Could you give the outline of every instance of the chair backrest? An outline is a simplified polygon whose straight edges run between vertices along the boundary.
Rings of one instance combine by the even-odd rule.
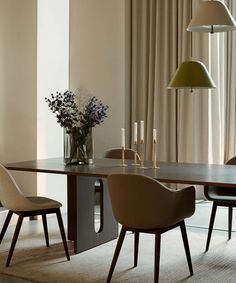
[[[127,227],[141,229],[150,229],[167,227],[175,224],[187,217],[191,216],[193,214],[195,207],[195,191],[194,187],[184,190],[178,191],[167,188],[156,180],[146,176],[133,174],[113,174],[108,177],[108,185],[112,206],[114,216],[118,222]]]
[[[226,162],[226,165],[236,165],[236,156],[234,157],[233,157]]]
[[[2,205],[6,208],[10,210],[15,211],[27,210],[27,209],[30,205],[30,203],[20,190],[14,179],[7,169],[2,165],[0,163],[0,198]]]
[[[219,200],[219,199],[221,195],[223,199],[224,196],[231,196],[235,198],[236,196],[236,188],[227,187],[209,186],[205,186],[204,189],[204,193],[205,197],[209,200]],[[226,162],[226,165],[236,165],[236,156],[234,157],[233,157]]]
[[[103,156],[105,158],[117,159],[121,159],[122,149],[120,148],[114,148],[106,150]],[[133,160],[134,158],[134,154],[136,154],[137,160],[140,160],[140,157],[138,153],[132,149],[128,148],[125,148],[124,153],[124,158],[128,160]]]

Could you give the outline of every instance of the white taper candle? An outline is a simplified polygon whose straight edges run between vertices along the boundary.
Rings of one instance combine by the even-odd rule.
[[[144,122],[142,119],[140,122],[140,140],[143,141],[144,141]]]
[[[153,142],[156,142],[157,138],[157,134],[156,129],[153,129]]]
[[[137,143],[137,135],[138,123],[136,122],[134,122],[134,143]]]
[[[121,128],[121,147],[125,147],[125,129],[123,128]]]

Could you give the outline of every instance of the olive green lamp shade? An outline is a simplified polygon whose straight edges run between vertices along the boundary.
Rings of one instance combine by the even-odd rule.
[[[202,2],[199,8],[199,9],[193,17],[187,29],[188,31],[195,32],[208,32],[212,33],[217,32],[222,32],[226,31],[235,30],[236,28],[236,23],[230,12],[227,7],[223,2],[219,1],[215,1],[211,0],[213,1],[206,1]]]
[[[191,61],[186,61],[181,64],[175,73],[173,77],[168,86],[169,89],[174,88],[186,88],[193,89],[212,88],[216,88],[216,86],[205,66],[202,62],[190,60]]]

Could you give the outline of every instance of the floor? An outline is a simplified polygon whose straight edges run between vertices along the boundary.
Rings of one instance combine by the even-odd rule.
[[[0,283],[32,283],[32,281],[29,281],[14,277],[10,276],[8,276],[0,274]]]
[[[199,227],[199,229],[208,229],[208,226],[211,209],[211,203],[209,202],[203,201],[199,201],[196,206],[196,211],[194,215],[186,221],[187,226],[190,226]],[[227,228],[227,209],[225,208],[219,208],[218,212],[216,216],[216,220],[214,228],[220,230],[226,230]],[[0,283],[31,283],[33,282],[14,277],[0,274]],[[2,224],[5,218],[6,213],[0,211],[0,222],[2,226]],[[236,222],[234,219],[233,227],[236,227]],[[38,223],[34,221],[33,222],[32,227],[35,227],[35,223]],[[66,220],[65,218],[64,223],[66,226]]]
[[[38,282],[34,282],[30,281],[15,277],[2,274],[0,274],[0,283],[36,283]],[[6,211],[4,209],[0,208],[0,226],[1,224],[1,227],[4,222],[6,215]],[[14,223],[15,223],[17,218],[16,217],[14,218],[13,216],[12,221]],[[34,222],[35,224],[35,221]]]

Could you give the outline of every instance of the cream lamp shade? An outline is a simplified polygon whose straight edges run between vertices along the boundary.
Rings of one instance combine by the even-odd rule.
[[[193,32],[208,32],[212,33],[217,32],[221,32],[235,30],[236,28],[236,23],[230,12],[227,7],[223,2],[213,0],[211,1],[205,1],[200,5],[199,9],[191,20],[187,30]]]
[[[189,60],[182,63],[176,71],[173,77],[168,86],[169,89],[173,88],[178,89],[183,89],[185,88],[192,89],[216,88],[216,86],[205,66],[202,62],[198,61]]]

